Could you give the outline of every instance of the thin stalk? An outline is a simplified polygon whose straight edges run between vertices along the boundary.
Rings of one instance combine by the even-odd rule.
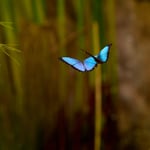
[[[58,25],[57,29],[58,27],[59,41],[60,43],[59,44],[60,48],[61,46],[62,48],[60,52],[60,56],[66,55],[65,54],[65,48],[62,46],[64,46],[65,38],[64,39],[65,35],[65,20],[66,22],[65,17],[65,1],[63,0],[58,0],[57,3],[57,11],[58,19],[57,17],[58,21]],[[58,79],[60,79],[59,84],[59,90],[60,88],[59,95],[61,100],[64,101],[64,97],[66,97],[66,73],[64,69],[64,64],[60,63],[60,70],[61,78]]]
[[[101,67],[100,64],[98,68],[96,68],[95,73],[95,142],[94,146],[95,148],[93,149],[98,150],[99,150],[101,146],[101,119],[102,121],[101,112],[101,104],[102,106],[101,101],[102,101],[101,84]],[[98,53],[99,47],[99,29],[98,22],[93,22],[92,30],[93,36],[93,46],[95,53]]]
[[[112,97],[113,95],[115,99],[116,98],[117,92],[117,86],[116,86],[118,81],[117,78],[117,61],[116,44],[116,38],[115,21],[115,3],[114,1],[110,1],[106,3],[106,13],[107,11],[106,16],[107,20],[109,27],[108,25],[107,34],[108,38],[113,44],[110,55],[109,61],[110,63],[109,62],[106,72],[108,80],[109,79],[111,79],[110,84],[111,82],[111,91]]]
[[[33,15],[33,18],[34,22],[39,23],[39,24],[43,23],[43,22],[45,19],[44,8],[43,3],[44,5],[43,0],[32,0],[32,7],[33,13],[32,11]]]
[[[75,106],[77,110],[82,106],[83,98],[83,74],[79,74],[81,73],[77,74],[76,90],[76,106]],[[77,24],[77,31],[78,33],[82,33],[82,32],[84,28],[84,18],[83,14],[84,6],[84,0],[79,0],[81,1],[76,1],[76,5],[77,19],[78,19]],[[78,37],[78,39],[77,44],[79,48],[84,46],[84,38],[82,34]],[[79,59],[81,55],[80,54],[82,53],[79,53],[78,57],[79,55]]]
[[[99,66],[95,71],[95,139],[94,148],[95,150],[99,150],[101,147],[101,127],[102,113],[101,115],[102,109],[102,88],[101,90],[102,84],[101,77],[102,75],[101,70],[101,66]],[[103,43],[103,41],[100,37],[99,39],[100,35],[103,39],[102,35],[103,36],[101,31],[103,28],[103,24],[104,23],[100,22],[100,18],[102,18],[102,13],[100,9],[100,5],[99,0],[94,0],[93,3],[93,18],[92,33],[93,41],[94,53],[98,53],[99,51],[101,40]]]
[[[91,13],[92,15],[91,5],[91,1],[86,1],[85,6],[85,29],[86,33],[85,40],[86,49],[94,55],[94,52],[92,46],[93,46],[92,43],[93,38],[92,37],[92,32],[90,32],[92,27],[92,18],[93,20]],[[95,84],[94,75],[94,71],[90,73],[88,77],[88,81],[89,81],[88,83],[91,89],[92,88],[95,86],[94,82]]]
[[[21,0],[23,1],[19,1],[20,7],[22,10],[22,14],[29,20],[33,20],[34,16],[31,3],[31,0]],[[17,0],[15,1],[19,2]],[[19,8],[18,7],[18,9],[19,9]]]

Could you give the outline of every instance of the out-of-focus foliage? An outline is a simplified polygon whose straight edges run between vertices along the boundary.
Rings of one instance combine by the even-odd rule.
[[[45,150],[50,149],[54,150],[63,149],[72,149],[99,150],[100,148],[107,150],[132,148],[133,149],[149,149],[149,123],[149,93],[150,86],[149,77],[150,73],[149,65],[149,53],[150,21],[148,15],[150,5],[148,1],[130,0],[132,1],[115,0],[111,1],[97,0],[80,1],[60,0],[31,0],[23,0],[19,1],[13,0],[1,0],[0,3],[0,149],[4,150],[8,149],[15,150],[20,149],[35,150],[40,149]],[[93,54],[98,53],[101,48],[109,43],[113,43],[110,53],[110,57],[107,63],[88,73],[81,73],[62,63],[57,58],[61,56],[68,56],[83,59],[87,56],[79,49],[84,49]]]
[[[79,50],[82,48],[89,51],[94,54],[99,52],[100,48],[111,42],[114,42],[113,37],[107,39],[108,33],[103,31],[106,29],[113,30],[106,21],[105,16],[110,21],[103,9],[103,4],[100,0],[90,1],[73,1],[65,0],[52,1],[38,0],[34,1],[24,0],[22,1],[0,0],[0,22],[1,28],[0,63],[0,95],[1,103],[0,107],[1,121],[1,132],[0,149],[76,149],[98,149],[105,143],[101,140],[102,112],[101,108],[102,94],[101,67],[96,69],[96,73],[92,72],[83,74],[78,72],[59,62],[58,57],[65,55],[82,58],[87,57]],[[104,82],[111,86],[113,78],[108,79],[107,72],[107,65],[104,65],[103,78],[109,80]],[[116,52],[111,51],[111,55]],[[111,60],[108,65],[112,65]],[[111,88],[108,94],[111,94]],[[104,28],[107,23],[108,27]]]

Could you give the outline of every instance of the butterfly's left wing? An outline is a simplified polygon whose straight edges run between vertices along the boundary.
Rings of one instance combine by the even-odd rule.
[[[83,63],[85,67],[86,71],[90,71],[94,69],[97,65],[97,61],[95,61],[94,56],[93,57],[89,57],[84,60]]]
[[[100,51],[98,55],[94,56],[98,59],[99,59],[100,63],[104,63],[107,62],[109,55],[109,51],[112,44],[108,44],[110,45],[107,45]]]
[[[68,57],[63,57],[59,58],[59,59],[72,67],[77,70],[81,72],[87,71],[86,70],[84,64],[79,60],[74,58]]]

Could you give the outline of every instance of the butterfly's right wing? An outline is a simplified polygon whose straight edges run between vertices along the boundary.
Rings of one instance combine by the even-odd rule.
[[[80,60],[69,57],[61,57],[60,60],[71,66],[75,69],[82,72],[86,71],[85,66],[83,64]]]
[[[112,44],[108,44],[110,45],[107,45],[101,50],[97,56],[94,57],[96,57],[102,62],[100,63],[104,63],[107,62],[109,55],[109,51]]]
[[[109,51],[112,44],[109,44],[105,46],[99,53],[99,54],[94,56],[88,52],[82,49],[82,51],[83,51],[88,55],[92,57],[96,62],[101,64],[107,62],[109,55]],[[90,58],[90,57],[89,56],[89,58]]]

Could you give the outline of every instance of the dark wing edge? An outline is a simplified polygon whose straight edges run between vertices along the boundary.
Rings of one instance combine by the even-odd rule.
[[[108,56],[106,61],[106,63],[109,57],[110,49],[112,45],[112,43],[109,44],[105,46],[108,46]],[[103,61],[102,63],[104,63]]]
[[[96,68],[98,64],[96,63],[94,67],[90,70],[87,70],[85,66],[86,72],[90,72]]]
[[[83,71],[82,71],[76,68],[72,65],[63,60],[62,57],[59,57],[58,59],[66,64],[76,70],[80,72],[85,72],[87,70]]]
[[[94,58],[95,61],[100,64],[105,63],[101,61],[99,61],[101,60],[95,57],[95,56],[88,52],[83,49],[80,49],[88,55]],[[104,47],[108,46],[109,48],[110,50],[110,48],[112,45],[112,43],[108,44],[105,46]],[[108,51],[108,58],[109,56],[109,50]]]
[[[95,63],[91,62],[92,61],[87,61],[88,58],[91,58],[89,57],[87,58],[83,61],[83,64],[86,70],[86,72],[89,72],[93,70],[97,67],[98,64],[96,60]],[[88,62],[89,64],[93,64],[93,67],[89,70],[88,71],[88,66],[87,68],[85,64]],[[93,58],[95,60],[92,56],[90,57]],[[85,63],[85,61],[86,61],[86,62]]]

